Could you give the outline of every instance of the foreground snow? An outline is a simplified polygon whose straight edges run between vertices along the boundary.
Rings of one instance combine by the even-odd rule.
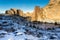
[[[60,40],[60,28],[58,31],[58,27],[56,30],[48,30],[50,31],[46,30],[42,30],[33,28],[20,26],[20,29],[16,28],[16,31],[12,32],[8,32],[4,30],[0,30],[0,40],[52,40],[50,39],[55,40]]]
[[[56,28],[53,30],[44,30],[46,29],[42,30],[44,29],[40,29],[24,26],[26,25],[22,25],[17,23],[12,20],[8,19],[10,20],[0,20],[0,40],[60,40],[60,28]],[[22,23],[22,22],[21,21],[21,23]]]

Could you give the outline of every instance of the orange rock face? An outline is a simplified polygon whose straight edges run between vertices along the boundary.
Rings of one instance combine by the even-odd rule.
[[[16,15],[14,14],[18,15],[23,16],[23,11],[22,10],[14,9],[9,9],[11,10],[6,10],[6,12],[4,13],[11,15]]]
[[[50,0],[50,2],[44,9],[43,7],[44,11],[44,15],[47,17],[44,18],[48,20],[45,21],[54,22],[60,22],[60,0]]]
[[[47,22],[51,23],[60,22],[60,0],[50,0],[49,4],[45,7],[43,8],[38,7],[40,6],[36,6],[33,13],[32,12],[31,20],[34,21],[38,21]]]
[[[11,10],[7,10],[5,13],[10,15],[15,13]]]
[[[43,19],[43,9],[38,6],[36,6],[33,13],[32,14],[32,21],[39,21]]]
[[[46,22],[53,23],[57,22],[60,23],[60,0],[50,0],[49,4],[45,7],[43,8],[41,8],[38,6],[35,7],[33,12],[31,13],[27,12],[25,15],[23,12],[24,11],[13,9],[6,11],[7,14],[17,14],[21,16],[27,17],[31,17],[31,21],[39,21]]]
[[[27,12],[29,13],[26,13],[26,17],[27,16],[31,17],[31,21],[39,21],[43,19],[43,9],[38,6],[37,6],[33,9],[35,10],[31,13]]]
[[[17,14],[21,16],[23,16],[23,11],[19,10],[17,10]]]

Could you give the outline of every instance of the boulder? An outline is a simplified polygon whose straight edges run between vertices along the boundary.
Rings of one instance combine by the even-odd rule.
[[[19,10],[17,10],[17,14],[21,16],[23,16],[23,11]]]
[[[9,9],[15,13],[13,14],[17,14],[17,9],[11,9],[13,8]]]
[[[11,10],[6,10],[6,12],[4,13],[11,15],[15,13]]]

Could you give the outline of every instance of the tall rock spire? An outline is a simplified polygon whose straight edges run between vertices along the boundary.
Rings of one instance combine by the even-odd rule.
[[[38,6],[37,5],[34,9],[34,12],[32,14],[32,21],[39,21],[43,18],[43,14],[42,10],[43,12],[42,8],[41,8]]]
[[[36,6],[34,10],[35,14],[35,19],[37,22],[37,18],[40,11],[40,7],[38,6]]]

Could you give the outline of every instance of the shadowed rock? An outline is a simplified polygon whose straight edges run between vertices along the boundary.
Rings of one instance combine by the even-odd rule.
[[[9,9],[11,10],[15,13],[13,14],[17,14],[17,9]]]

